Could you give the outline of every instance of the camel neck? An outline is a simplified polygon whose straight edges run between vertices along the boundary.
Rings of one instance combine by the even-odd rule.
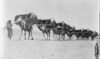
[[[39,30],[43,31],[44,30],[40,27],[42,26],[36,26],[40,29]]]

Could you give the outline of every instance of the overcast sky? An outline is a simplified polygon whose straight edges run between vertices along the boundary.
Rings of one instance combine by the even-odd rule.
[[[5,23],[8,19],[11,19],[13,22],[14,20],[15,15],[28,13],[31,12],[35,13],[39,19],[40,18],[46,19],[49,18],[54,18],[57,22],[64,21],[68,24],[72,26],[74,26],[79,29],[82,28],[94,30],[99,31],[99,15],[98,0],[5,0],[4,3],[4,8],[5,6],[4,13],[4,20],[7,20],[3,22]],[[15,27],[16,27],[15,23],[14,26]]]

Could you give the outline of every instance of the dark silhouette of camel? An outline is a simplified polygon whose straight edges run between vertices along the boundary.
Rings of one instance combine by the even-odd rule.
[[[53,22],[55,22],[51,20],[53,19],[39,19],[37,23],[37,27],[38,27],[40,31],[42,31],[44,37],[45,39],[45,33],[47,35],[47,39],[51,40],[50,39],[50,33],[53,26]]]
[[[28,31],[29,35],[28,40],[30,36],[30,33],[32,38],[32,25],[36,24],[38,19],[36,15],[34,13],[30,13],[28,14],[16,15],[15,17],[15,21],[14,21],[16,25],[19,25],[21,29],[21,34],[19,39],[21,39],[22,33],[24,31],[25,31],[24,35],[26,40],[26,31]],[[18,19],[22,19],[20,20],[18,22]]]

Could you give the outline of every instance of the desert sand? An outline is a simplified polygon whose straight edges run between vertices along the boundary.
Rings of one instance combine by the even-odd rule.
[[[81,40],[74,40],[68,41],[70,40],[62,41],[56,41],[52,38],[51,40],[42,40],[43,37],[42,36],[41,32],[37,33],[34,31],[33,31],[34,33],[33,38],[34,36],[34,40],[24,40],[23,38],[20,40],[18,39],[20,35],[20,29],[19,31],[15,30],[14,31],[14,37],[13,35],[12,40],[10,40],[8,39],[6,34],[8,33],[5,31],[4,32],[4,38],[6,38],[2,41],[4,41],[4,48],[3,59],[95,59],[94,52],[95,54],[95,48],[94,50],[95,42],[96,41],[87,40],[89,41]]]

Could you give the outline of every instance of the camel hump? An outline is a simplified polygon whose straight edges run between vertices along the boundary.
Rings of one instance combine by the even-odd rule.
[[[28,14],[32,16],[29,18],[36,18],[37,20],[37,17],[35,13],[31,12]]]

